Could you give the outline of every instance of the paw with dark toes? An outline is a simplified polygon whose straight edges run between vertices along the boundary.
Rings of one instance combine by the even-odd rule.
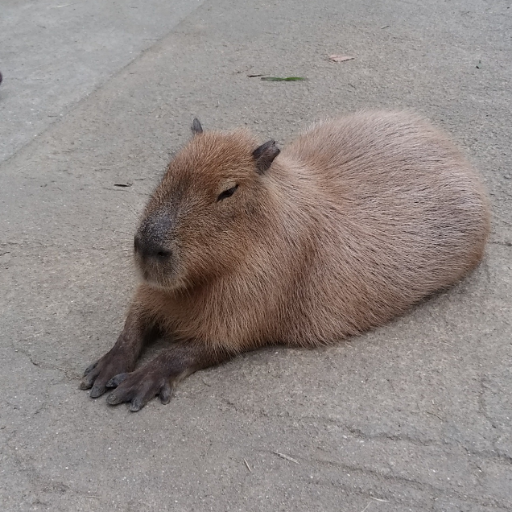
[[[144,367],[132,373],[119,375],[115,377],[108,382],[107,387],[117,387],[107,398],[108,405],[116,405],[122,403],[130,403],[130,410],[134,412],[138,411],[144,407],[153,397],[159,396],[162,403],[165,404],[169,403],[172,395],[172,388],[169,377],[162,375],[156,375],[147,371]]]
[[[97,361],[89,366],[85,371],[79,388],[84,390],[91,389],[90,394],[91,398],[96,398],[105,393],[107,387],[115,387],[114,385],[110,386],[111,382],[117,379],[115,386],[120,382],[121,375],[126,375],[135,367],[131,357],[121,351],[115,349],[115,347]]]

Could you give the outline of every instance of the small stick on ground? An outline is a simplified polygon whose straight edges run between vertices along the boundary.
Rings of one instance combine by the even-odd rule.
[[[294,463],[297,464],[299,464],[299,462],[293,458],[287,455],[276,451],[275,454],[284,459]]]

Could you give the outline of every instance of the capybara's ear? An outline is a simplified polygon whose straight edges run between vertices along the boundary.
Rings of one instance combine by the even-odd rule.
[[[196,118],[194,118],[191,129],[193,134],[193,135],[197,135],[203,133],[203,129],[201,124],[199,120]]]
[[[275,140],[269,140],[254,150],[252,154],[256,161],[256,165],[257,171],[261,174],[269,169],[273,161],[278,155],[280,153],[280,149],[277,146]]]

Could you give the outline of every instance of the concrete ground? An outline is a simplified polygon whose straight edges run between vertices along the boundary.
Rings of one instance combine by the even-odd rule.
[[[7,0],[0,6],[0,173],[0,328],[0,510],[5,511],[201,511],[495,512],[512,510],[512,215],[511,202],[512,8],[509,0],[315,0],[98,1],[42,0],[34,2]],[[247,125],[264,140],[274,137],[283,145],[311,120],[367,107],[404,107],[416,109],[450,131],[485,178],[492,199],[493,229],[485,261],[468,279],[387,326],[334,347],[313,351],[270,349],[243,356],[223,366],[188,377],[167,407],[154,400],[138,414],[91,399],[77,387],[84,368],[111,347],[122,325],[126,307],[135,284],[130,256],[136,219],[172,152],[188,138],[192,117],[198,116],[206,129]],[[248,74],[308,77],[304,82],[265,82]],[[354,55],[353,61],[330,63],[329,54]]]

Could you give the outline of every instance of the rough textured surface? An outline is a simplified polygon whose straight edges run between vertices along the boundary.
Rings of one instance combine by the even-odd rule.
[[[512,10],[507,0],[414,1],[326,0],[322,2],[207,0],[164,37],[72,109],[57,107],[65,115],[1,165],[0,209],[1,229],[0,262],[0,387],[4,401],[0,413],[0,508],[7,511],[176,510],[291,510],[496,512],[512,509],[512,435],[511,254],[512,240],[510,118],[512,70]],[[308,120],[365,107],[411,107],[450,131],[485,177],[492,198],[493,231],[484,264],[464,282],[388,326],[333,348],[311,351],[266,349],[188,378],[168,407],[152,401],[139,415],[89,399],[77,386],[84,367],[111,346],[122,324],[124,311],[134,284],[130,256],[135,221],[170,152],[187,139],[192,116],[197,115],[206,129],[248,125],[263,137],[286,143]],[[0,108],[23,94],[41,94],[45,114],[52,112],[52,96],[22,80],[17,89],[8,85],[8,72],[1,68]],[[281,76],[307,76],[307,82],[264,82],[246,75],[258,73]],[[10,125],[25,143],[36,133],[2,117],[2,131]],[[327,61],[331,53],[354,55],[356,59],[339,64]],[[16,59],[29,63],[31,53],[20,50]],[[103,20],[103,2],[92,15]],[[57,24],[63,8],[49,16]],[[155,29],[155,40],[166,33]],[[82,97],[92,89],[84,84]]]
[[[165,35],[188,14],[201,4],[202,0],[129,0],[89,0],[85,2],[66,0],[2,0],[0,22],[0,66],[5,78],[0,105],[0,161],[9,157],[54,122],[60,119],[78,102],[104,83],[114,74]]]

